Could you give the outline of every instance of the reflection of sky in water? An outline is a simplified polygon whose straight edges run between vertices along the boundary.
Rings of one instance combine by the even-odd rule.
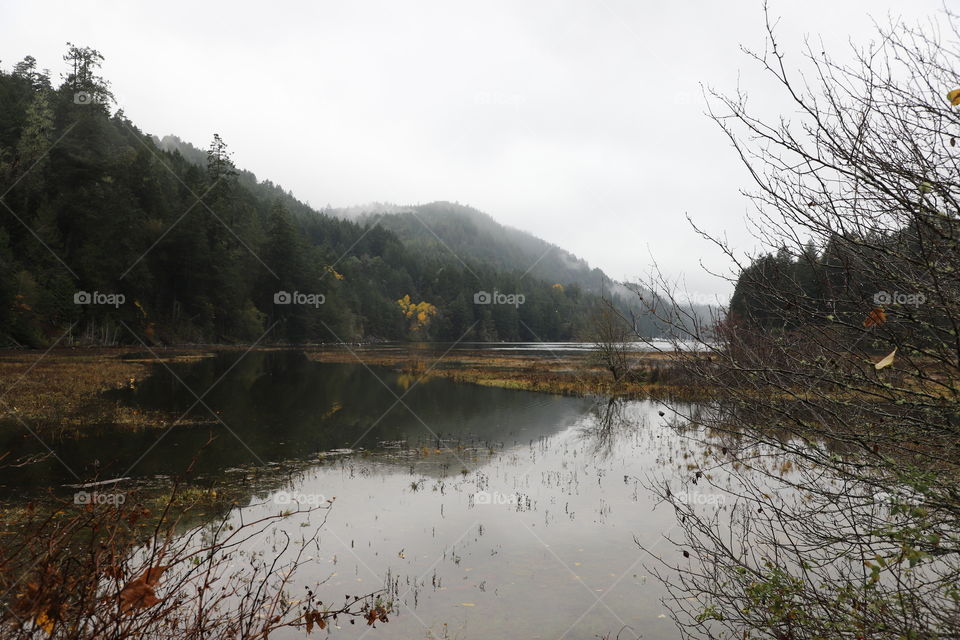
[[[595,350],[597,344],[588,342],[479,342],[461,341],[457,343],[418,343],[357,345],[350,348],[355,352],[400,353],[420,351],[426,353],[435,353],[437,357],[449,353],[455,354],[474,351],[495,352],[501,351],[522,354],[540,354],[552,356],[567,354],[585,353]],[[627,343],[625,349],[639,353],[646,353],[658,351],[672,352],[676,346],[687,348],[686,343],[661,340]],[[339,348],[333,344],[334,349]]]
[[[279,490],[306,500],[337,497],[313,560],[297,574],[296,588],[328,579],[317,591],[320,598],[335,604],[346,594],[364,594],[381,588],[390,575],[402,603],[390,623],[370,632],[370,638],[588,638],[617,633],[626,624],[647,639],[678,637],[661,601],[663,587],[641,566],[651,561],[637,547],[636,540],[672,557],[680,552],[662,539],[677,523],[671,506],[656,503],[642,481],[660,473],[676,480],[690,475],[689,464],[704,452],[669,428],[650,402],[606,402],[460,384],[439,377],[414,383],[395,372],[356,365],[318,364],[295,352],[260,353],[230,354],[174,367],[176,377],[162,368],[132,389],[116,393],[116,400],[149,411],[184,412],[196,399],[180,380],[199,393],[213,386],[203,400],[225,424],[214,421],[199,407],[189,414],[192,425],[131,431],[106,425],[54,444],[58,457],[89,479],[129,475],[137,479],[176,474],[188,466],[213,432],[217,441],[204,449],[197,466],[202,481],[228,487],[243,503],[243,519],[287,509],[273,500]],[[47,464],[7,472],[0,479],[8,492],[75,482],[53,459]],[[281,525],[296,539],[322,518],[293,515]],[[301,469],[290,483],[268,471],[294,459]],[[341,637],[358,637],[368,630],[363,621],[334,632]],[[255,539],[251,551],[272,552],[276,536]],[[8,448],[23,447],[21,434],[5,435]],[[349,455],[322,455],[338,447],[356,450]],[[300,631],[274,637],[303,637]],[[620,638],[637,637],[625,630]]]
[[[610,427],[614,432],[598,438],[595,414],[572,415],[557,433],[492,453],[480,451],[478,464],[468,460],[470,452],[460,452],[471,471],[464,476],[457,471],[465,466],[448,454],[421,455],[410,461],[353,456],[338,458],[307,471],[284,492],[306,500],[313,496],[336,497],[336,504],[321,535],[321,556],[299,574],[299,585],[333,576],[319,591],[333,601],[347,593],[369,592],[381,586],[387,574],[397,581],[403,604],[390,623],[370,632],[370,638],[450,637],[455,638],[593,638],[629,625],[645,638],[678,637],[660,601],[663,589],[642,567],[646,559],[635,544],[634,537],[651,546],[675,525],[675,517],[668,505],[657,506],[637,480],[655,472],[681,445],[677,435],[663,426],[652,403],[634,402],[623,408],[623,422]],[[357,637],[368,629],[344,624],[338,635]],[[304,518],[295,515],[285,526],[294,536]],[[671,551],[665,541],[654,550]],[[250,507],[248,515],[255,515],[262,507]],[[621,638],[636,637],[625,630]]]

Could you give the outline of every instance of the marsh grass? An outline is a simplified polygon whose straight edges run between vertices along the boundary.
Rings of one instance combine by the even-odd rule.
[[[121,404],[107,397],[107,392],[120,389],[135,389],[151,372],[151,366],[161,360],[165,362],[189,361],[211,356],[209,352],[184,350],[164,351],[157,356],[128,348],[106,349],[58,349],[46,352],[0,351],[0,420],[14,424],[25,422],[33,429],[42,432],[75,430],[97,424],[113,424],[141,428],[165,427],[177,417],[158,412],[145,412]]]
[[[47,353],[16,351],[0,352],[0,421],[16,427],[26,423],[34,432],[81,435],[92,425],[119,425],[134,429],[166,428],[177,419],[181,425],[210,423],[202,418],[188,418],[161,411],[143,411],[110,398],[111,390],[136,389],[161,361],[165,364],[196,361],[214,355],[209,349],[179,348],[150,352],[131,348],[56,349]],[[359,359],[368,366],[384,366],[400,373],[399,383],[406,388],[435,376],[475,385],[575,396],[672,397],[692,400],[710,395],[694,377],[687,376],[674,355],[665,353],[636,354],[631,358],[629,375],[615,381],[589,354],[503,354],[486,351],[465,351],[448,354],[438,362],[418,348],[393,350],[349,350],[345,348],[306,349],[305,353],[312,361],[355,364]],[[257,350],[277,350],[273,347]]]
[[[657,397],[664,396],[692,399],[709,395],[709,390],[701,387],[697,377],[687,376],[685,370],[677,365],[678,359],[670,353],[642,353],[630,357],[630,374],[617,381],[591,354],[494,354],[488,351],[466,351],[447,354],[438,362],[427,359],[416,349],[393,351],[375,351],[336,349],[307,352],[309,358],[317,362],[355,363],[359,360],[368,365],[390,368],[415,381],[419,377],[444,377],[459,382],[492,387],[577,396]]]

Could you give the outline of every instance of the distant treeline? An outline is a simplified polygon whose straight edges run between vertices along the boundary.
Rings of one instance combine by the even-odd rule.
[[[600,300],[575,283],[540,281],[520,271],[498,269],[478,260],[463,265],[437,253],[407,248],[395,234],[376,225],[348,221],[315,211],[278,186],[235,168],[225,142],[215,134],[204,158],[188,157],[140,131],[120,110],[112,113],[109,83],[98,75],[102,57],[96,50],[68,45],[65,75],[58,87],[30,56],[0,76],[0,344],[42,347],[64,335],[67,342],[115,343],[193,343],[306,342],[373,339],[472,340],[567,340],[588,338],[590,311]]]
[[[751,329],[786,335],[802,326],[822,325],[825,330],[836,331],[840,327],[867,327],[884,325],[884,345],[908,331],[914,341],[925,343],[924,337],[955,336],[956,332],[943,309],[954,306],[959,298],[950,255],[956,243],[956,220],[932,211],[926,226],[921,228],[902,227],[862,234],[835,235],[819,248],[810,243],[793,250],[787,248],[755,258],[740,274],[730,305],[726,325],[734,329]]]

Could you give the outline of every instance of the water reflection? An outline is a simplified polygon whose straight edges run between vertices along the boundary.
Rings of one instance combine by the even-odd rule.
[[[315,363],[296,352],[254,353],[158,367],[138,388],[116,392],[114,399],[143,410],[185,415],[185,425],[132,431],[106,427],[52,445],[62,460],[85,477],[177,475],[197,457],[197,474],[230,490],[243,506],[228,516],[237,521],[287,510],[297,502],[317,503],[337,498],[309,563],[295,578],[299,588],[312,587],[334,599],[391,585],[400,606],[390,623],[370,633],[369,638],[593,638],[606,634],[661,639],[678,637],[661,601],[662,585],[647,576],[638,544],[673,552],[664,537],[676,527],[675,512],[643,487],[650,473],[683,474],[684,455],[699,455],[650,402],[582,399],[459,384],[443,378],[409,380],[389,371],[353,365]],[[8,494],[24,487],[76,482],[66,470],[50,460],[46,465],[5,471],[2,481]],[[291,516],[281,527],[295,539],[317,527],[308,517]],[[17,433],[6,433],[2,444],[22,455],[31,445]],[[250,553],[271,553],[275,532],[250,542]],[[359,638],[369,630],[363,625],[344,625],[337,636]],[[285,468],[294,460],[296,472],[278,472],[262,483],[263,469]]]
[[[528,441],[481,455],[476,466],[464,474],[451,467],[440,472],[434,456],[413,455],[405,469],[379,457],[344,456],[302,472],[279,495],[337,497],[336,505],[321,533],[321,553],[300,580],[306,585],[328,580],[323,587],[333,594],[359,592],[389,582],[400,601],[400,613],[369,637],[424,638],[592,638],[628,627],[620,637],[669,638],[678,637],[661,602],[662,586],[647,576],[635,537],[649,547],[671,548],[662,537],[675,529],[675,512],[643,489],[640,479],[652,471],[671,469],[685,442],[662,423],[657,407],[647,402],[591,403],[567,426]],[[366,630],[346,626],[337,632],[343,637],[361,637]],[[250,506],[246,518],[269,510],[269,506]],[[256,496],[268,505],[277,494]],[[294,532],[301,524],[295,520],[285,525]]]
[[[494,447],[529,441],[562,428],[566,420],[587,410],[588,401],[458,384],[445,379],[425,379],[414,385],[394,372],[357,365],[312,363],[302,352],[276,352],[226,353],[196,362],[154,365],[153,374],[134,389],[111,391],[110,398],[144,412],[159,411],[170,416],[169,424],[137,429],[110,426],[90,427],[58,441],[47,440],[57,455],[40,464],[0,471],[0,483],[6,491],[65,484],[94,478],[171,476],[183,473],[193,462],[197,474],[215,474],[237,466],[267,464],[294,458],[309,459],[321,452],[342,448],[377,450],[389,447],[455,448],[464,445]],[[14,459],[46,450],[19,425],[11,425],[0,431],[0,445]],[[206,447],[212,436],[216,443]]]

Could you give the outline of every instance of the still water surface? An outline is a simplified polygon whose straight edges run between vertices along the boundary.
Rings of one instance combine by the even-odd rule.
[[[334,602],[346,594],[371,592],[392,581],[401,605],[389,623],[372,630],[361,624],[334,631],[341,638],[593,638],[625,629],[620,638],[678,638],[661,600],[663,589],[645,568],[638,541],[670,557],[681,552],[663,537],[676,531],[673,509],[656,501],[643,484],[653,476],[682,481],[697,445],[667,426],[656,405],[645,401],[614,403],[460,384],[441,378],[421,378],[360,365],[312,363],[300,352],[223,353],[194,363],[156,364],[152,377],[114,395],[117,402],[186,416],[182,425],[133,431],[107,426],[51,444],[59,459],[3,473],[1,490],[7,496],[41,486],[61,487],[81,480],[127,476],[135,481],[180,475],[193,463],[195,480],[243,491],[241,505],[230,517],[246,519],[297,505],[337,498],[321,535],[320,549],[297,575],[302,584],[326,581],[319,591]],[[267,485],[252,482],[260,469],[282,466],[297,460],[296,470]],[[36,444],[13,430],[5,432],[3,445],[19,456]],[[317,516],[293,515],[281,525],[293,534],[316,523]]]

